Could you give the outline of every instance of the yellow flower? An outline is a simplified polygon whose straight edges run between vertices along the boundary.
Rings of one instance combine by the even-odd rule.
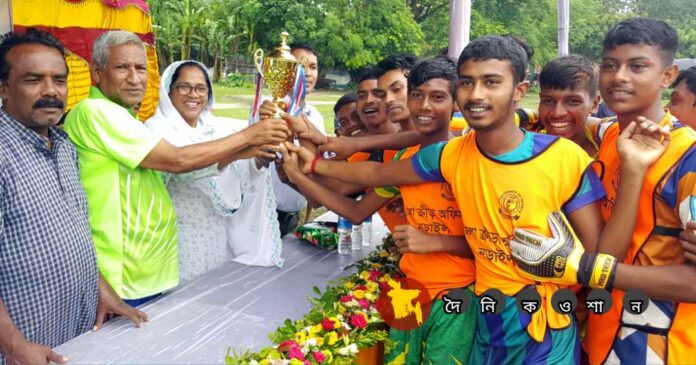
[[[386,251],[382,251],[379,253],[379,257],[384,258],[388,257],[391,255]]]
[[[365,298],[365,291],[363,290],[356,290],[352,292],[354,298],[358,299],[362,299]]]
[[[369,292],[365,294],[365,298],[369,300],[368,301],[374,302],[376,300],[376,296],[372,293],[369,293]]]
[[[289,364],[292,365],[303,365],[303,362],[302,361],[295,358],[291,359]]]
[[[389,282],[387,281],[391,280],[391,276],[388,274],[384,274],[379,280],[379,282]]]
[[[346,289],[350,290],[356,285],[352,282],[346,282],[344,285],[344,286]]]
[[[333,323],[334,327],[334,329],[343,327],[342,326],[341,321],[338,319],[334,317],[332,317],[330,318]]]
[[[315,334],[321,332],[323,328],[321,324],[317,324],[317,325],[311,327],[310,332],[310,334]]]
[[[339,313],[341,314],[345,314],[347,310],[344,305],[339,305],[338,308]]]
[[[379,269],[383,267],[383,265],[379,263],[375,263],[371,264],[371,267],[375,269]]]
[[[368,280],[370,276],[369,272],[367,271],[362,271],[359,275],[360,278],[364,280]]]
[[[331,351],[325,350],[321,352],[323,352],[326,358],[325,363],[326,363],[330,364],[333,363],[333,356]]]
[[[297,343],[301,346],[304,345],[307,339],[307,337],[304,331],[300,331],[295,334],[295,339]]]
[[[270,364],[270,360],[266,358],[267,359],[262,359],[259,363],[259,365],[268,365]]]
[[[375,282],[369,281],[366,285],[367,288],[370,293],[375,292],[379,287],[377,283]]]
[[[338,340],[338,336],[336,332],[334,331],[332,331],[329,333],[328,344],[331,346],[335,344]]]

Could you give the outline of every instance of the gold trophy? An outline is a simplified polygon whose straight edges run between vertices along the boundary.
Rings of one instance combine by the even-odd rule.
[[[271,53],[265,57],[262,49],[257,49],[254,55],[254,62],[257,70],[260,74],[265,84],[271,92],[273,99],[272,101],[278,109],[273,116],[275,118],[282,118],[278,110],[284,110],[287,106],[283,99],[293,88],[297,74],[297,67],[300,62],[291,54],[291,50],[286,42],[289,34],[285,31],[280,34],[281,41],[280,45]]]

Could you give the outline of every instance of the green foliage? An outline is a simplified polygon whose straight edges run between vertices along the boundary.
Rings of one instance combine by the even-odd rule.
[[[353,74],[374,64],[387,55],[398,53],[412,53],[422,56],[437,55],[448,46],[449,20],[449,0],[311,0],[304,1],[288,0],[150,0],[161,68],[178,59],[194,58],[214,67],[216,79],[220,73],[224,57],[232,56],[239,60],[251,61],[252,52],[259,47],[269,52],[278,44],[280,31],[286,30],[291,34],[291,41],[312,43],[320,54],[320,71],[333,67],[347,70]],[[596,61],[601,58],[603,34],[616,22],[634,16],[647,16],[665,20],[677,29],[681,39],[677,57],[696,57],[696,8],[691,0],[570,0],[570,52],[584,55]],[[472,0],[471,39],[488,34],[513,34],[527,41],[536,53],[529,65],[538,68],[557,55],[557,0]]]
[[[252,85],[248,80],[247,76],[243,75],[239,73],[230,73],[223,80],[219,81],[222,86],[231,87],[248,87]]]

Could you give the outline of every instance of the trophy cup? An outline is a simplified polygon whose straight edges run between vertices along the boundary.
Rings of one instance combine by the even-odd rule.
[[[281,41],[280,45],[271,53],[265,57],[262,49],[257,49],[254,55],[254,63],[258,72],[270,91],[273,98],[272,102],[278,109],[272,118],[281,118],[279,110],[284,110],[287,106],[283,99],[293,88],[297,74],[297,69],[300,62],[291,54],[290,49],[286,42],[289,34],[285,31],[280,34]]]

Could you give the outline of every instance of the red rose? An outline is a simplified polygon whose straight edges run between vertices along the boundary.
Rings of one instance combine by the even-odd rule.
[[[326,331],[330,331],[334,329],[334,325],[333,321],[325,317],[326,318],[323,318],[321,322],[322,328]]]
[[[370,277],[368,278],[372,281],[376,281],[375,282],[379,280],[380,277],[381,279],[382,274],[377,270],[373,269],[369,271]]]
[[[353,299],[352,295],[348,294],[340,298],[340,302],[345,303],[346,303],[352,300]]]
[[[366,327],[367,325],[367,321],[365,316],[361,313],[357,313],[352,316],[351,315],[350,324],[353,326],[361,329]]]
[[[359,300],[358,301],[359,305],[364,309],[369,309],[369,302],[365,299],[361,299]]]
[[[317,363],[321,363],[325,361],[326,360],[326,356],[320,351],[316,351],[318,352],[313,352],[312,355]]]

